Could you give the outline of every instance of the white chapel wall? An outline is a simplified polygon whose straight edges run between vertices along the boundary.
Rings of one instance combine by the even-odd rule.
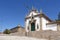
[[[29,21],[32,19],[28,19],[25,21],[26,23],[25,22],[26,32],[30,31],[26,28],[31,27],[29,25]]]
[[[42,16],[42,30],[46,30],[47,29],[46,24],[48,21],[44,18]]]
[[[47,26],[47,30],[57,31],[57,24],[48,24]]]
[[[40,30],[40,18],[39,17],[35,17],[36,23],[35,27],[36,25],[36,31],[39,31]],[[37,24],[38,26],[39,28],[37,28]]]
[[[42,30],[48,30],[57,31],[57,24],[53,24],[47,25],[45,24],[50,22],[49,21],[42,17]]]

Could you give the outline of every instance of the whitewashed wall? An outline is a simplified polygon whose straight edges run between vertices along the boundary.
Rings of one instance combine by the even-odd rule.
[[[57,24],[51,24],[47,25],[45,24],[50,22],[49,21],[42,17],[42,30],[48,30],[57,31]]]
[[[35,17],[36,22],[35,26],[37,32],[38,31],[40,30],[40,18],[39,17]],[[37,26],[38,24],[38,28],[37,30]]]
[[[29,31],[27,28],[29,27],[29,21],[32,19],[27,19],[25,22],[25,23],[26,32],[30,32]]]
[[[57,31],[57,24],[48,24],[47,26],[47,30]]]
[[[47,23],[49,23],[48,19],[47,21],[43,16],[42,18],[42,30],[46,30],[47,29],[46,24]]]

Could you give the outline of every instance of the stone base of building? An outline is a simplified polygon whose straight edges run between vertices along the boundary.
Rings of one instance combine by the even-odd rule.
[[[54,31],[48,30],[50,31],[37,31],[25,32],[21,33],[19,32],[8,34],[10,35],[23,36],[31,37],[40,38],[44,38],[50,40],[59,40],[60,38],[60,31]]]

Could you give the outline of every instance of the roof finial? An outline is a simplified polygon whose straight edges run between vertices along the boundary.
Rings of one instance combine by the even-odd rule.
[[[32,7],[31,11],[35,11],[36,13],[36,9],[32,6]]]
[[[32,5],[32,10],[34,10],[34,7]]]
[[[41,15],[43,13],[41,8],[40,11]]]

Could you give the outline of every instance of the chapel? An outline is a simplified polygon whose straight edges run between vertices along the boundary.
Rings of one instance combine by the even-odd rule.
[[[59,31],[60,29],[60,18],[58,16],[58,20],[54,21],[49,18],[49,17],[44,14],[42,10],[40,10],[40,14],[36,9],[32,8],[32,9],[26,17],[25,20],[25,26],[26,32],[35,31],[41,31],[46,30]]]
[[[14,28],[10,29],[11,33],[10,35],[24,36],[34,37],[39,38],[47,38],[51,39],[51,38],[55,39],[56,38],[60,38],[59,35],[60,37],[60,12],[58,15],[58,19],[57,20],[53,20],[51,19],[47,16],[46,15],[41,9],[39,13],[38,10],[37,10],[34,8],[32,8],[29,12],[27,16],[26,14],[25,21],[25,26],[23,27],[20,25],[18,25]]]

